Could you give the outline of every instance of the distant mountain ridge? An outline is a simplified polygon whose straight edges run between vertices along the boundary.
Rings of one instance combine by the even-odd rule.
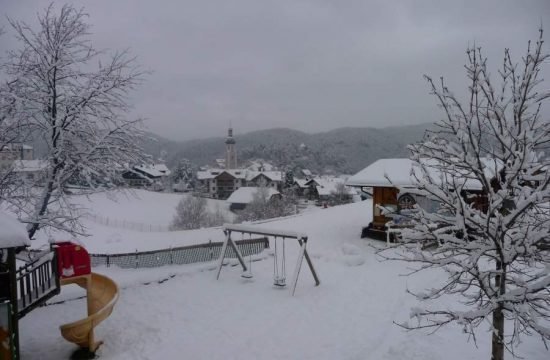
[[[407,145],[420,140],[431,124],[420,124],[418,125],[396,126],[384,128],[340,128],[325,132],[310,134],[297,130],[282,128],[255,131],[243,134],[235,134],[238,163],[243,163],[248,160],[261,159],[281,168],[306,168],[318,173],[352,174],[381,158],[408,157]],[[224,158],[225,148],[224,137],[191,140],[180,142],[165,139],[154,134],[150,134],[150,139],[143,144],[145,150],[156,158],[163,157],[170,166],[174,166],[181,159],[187,159],[197,166],[212,165],[217,158]]]

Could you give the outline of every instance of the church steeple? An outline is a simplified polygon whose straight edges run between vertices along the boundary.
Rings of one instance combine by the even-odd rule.
[[[233,169],[237,168],[237,160],[235,146],[236,143],[234,138],[233,137],[233,131],[232,127],[228,127],[228,133],[227,137],[225,141],[226,147],[225,168],[228,169]]]

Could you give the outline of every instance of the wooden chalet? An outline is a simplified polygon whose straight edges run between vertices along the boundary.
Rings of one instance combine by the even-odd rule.
[[[368,237],[383,240],[387,238],[386,232],[387,228],[386,224],[392,219],[392,215],[398,213],[404,209],[410,209],[416,204],[428,211],[436,211],[439,204],[427,198],[408,193],[406,189],[415,187],[415,183],[411,174],[415,172],[412,160],[405,158],[397,158],[395,159],[382,159],[378,160],[348,179],[346,184],[351,187],[366,188],[372,188],[373,217],[368,226],[363,228],[361,237]],[[466,181],[466,193],[461,195],[468,196],[469,201],[473,202],[474,206],[484,209],[487,205],[487,200],[481,185],[476,181]]]

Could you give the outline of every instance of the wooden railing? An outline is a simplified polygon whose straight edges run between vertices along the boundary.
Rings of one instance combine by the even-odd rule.
[[[54,252],[48,252],[48,253],[21,267],[16,271],[17,293],[17,301],[18,317],[21,318],[26,314],[36,307],[40,305],[53,296],[59,293],[60,286],[59,279],[57,272],[57,264],[56,257]]]

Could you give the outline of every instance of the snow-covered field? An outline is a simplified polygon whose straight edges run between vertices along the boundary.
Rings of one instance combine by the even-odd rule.
[[[96,329],[96,338],[105,341],[98,353],[101,359],[384,359],[435,359],[488,359],[490,352],[490,333],[484,329],[479,332],[477,348],[458,327],[448,327],[432,335],[424,331],[407,332],[392,323],[408,320],[409,308],[417,303],[406,292],[406,288],[425,288],[438,279],[440,273],[432,272],[409,278],[400,275],[407,271],[404,263],[380,262],[372,245],[381,247],[383,243],[359,239],[360,228],[368,223],[371,215],[371,201],[314,211],[298,216],[270,222],[267,227],[308,233],[309,237],[308,247],[321,280],[321,285],[316,288],[304,262],[295,297],[290,296],[289,290],[273,287],[273,258],[269,251],[252,264],[253,280],[241,279],[239,267],[226,266],[222,271],[220,280],[216,281],[213,263],[151,269],[125,270],[114,268],[95,268],[96,272],[104,273],[117,281],[121,289],[120,299],[110,317]],[[27,315],[20,323],[23,359],[61,359],[69,357],[75,346],[62,340],[58,325],[83,317],[85,313],[85,299],[76,299],[82,291],[68,286],[52,301],[69,300],[63,303],[40,308]],[[169,233],[177,236],[164,238],[162,233],[151,233],[147,244],[142,237],[135,241],[145,248],[161,247],[179,239],[182,243],[193,240],[207,241],[209,237],[221,236],[220,229],[205,229],[196,231]],[[136,240],[127,238],[141,233],[122,231],[118,243],[102,237],[112,234],[97,224],[92,230],[93,236],[84,241],[91,250],[104,249],[119,250],[118,245]],[[550,359],[550,353],[536,337],[525,338],[517,354],[531,360]],[[296,259],[297,245],[290,241],[287,245],[287,278],[291,275]],[[452,300],[446,300],[446,306],[457,305]]]
[[[210,233],[215,233],[217,240],[219,234],[211,229],[203,229],[191,231],[167,231],[174,215],[177,204],[183,197],[192,196],[188,194],[154,192],[143,190],[135,190],[131,193],[100,193],[89,196],[74,196],[72,201],[79,206],[88,208],[88,215],[82,216],[82,221],[90,236],[78,239],[91,253],[115,253],[152,250],[174,246],[180,246],[208,241]],[[234,220],[234,215],[229,209],[229,204],[222,200],[207,199],[207,205],[210,211],[214,212],[219,208],[230,223]],[[38,234],[33,242],[33,247],[38,248],[47,246],[50,236],[56,240],[68,238],[66,234],[47,233],[43,231]]]

